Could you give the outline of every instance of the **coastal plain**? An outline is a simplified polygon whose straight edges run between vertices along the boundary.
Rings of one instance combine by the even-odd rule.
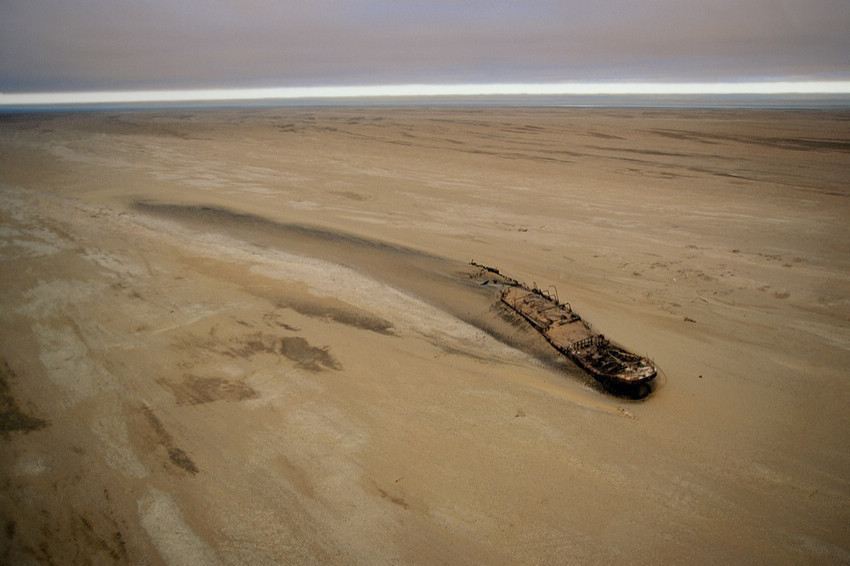
[[[850,563],[850,111],[447,107],[402,106],[52,112],[0,115],[0,563],[302,564],[820,563]],[[556,294],[607,337],[653,360],[661,372],[649,396],[634,400],[609,394],[499,305],[498,296],[474,280],[472,260]]]

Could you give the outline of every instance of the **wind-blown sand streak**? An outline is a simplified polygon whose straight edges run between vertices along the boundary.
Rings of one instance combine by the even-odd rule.
[[[527,331],[509,311],[500,307],[498,294],[474,277],[477,270],[466,262],[443,258],[409,248],[401,247],[329,230],[275,222],[256,216],[213,207],[171,205],[140,202],[134,205],[135,210],[177,220],[199,231],[215,226],[216,232],[239,238],[255,246],[274,249],[309,257],[315,257],[347,267],[385,284],[390,288],[375,289],[374,303],[382,302],[381,294],[400,291],[423,300],[456,318],[480,329],[502,342],[524,350],[545,363],[563,367],[567,365],[531,332]],[[335,282],[330,287],[335,295],[345,296],[348,292]]]

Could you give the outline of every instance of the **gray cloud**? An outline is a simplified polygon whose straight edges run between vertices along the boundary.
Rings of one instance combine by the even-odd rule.
[[[709,80],[773,77],[846,78],[850,75],[850,6],[846,0],[689,0],[504,1],[316,0],[281,2],[266,0],[216,0],[204,2],[153,0],[124,3],[113,0],[2,0],[0,27],[0,88],[5,91],[228,86],[279,86],[416,82],[549,81],[622,79]]]

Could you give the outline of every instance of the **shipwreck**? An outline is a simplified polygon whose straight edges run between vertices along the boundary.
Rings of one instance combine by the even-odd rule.
[[[567,357],[612,392],[633,394],[645,390],[658,373],[654,363],[647,358],[628,351],[594,330],[592,326],[573,311],[568,303],[561,302],[557,296],[533,286],[529,287],[512,278],[504,275],[494,268],[479,264],[474,261],[470,263],[491,276],[483,284],[495,284],[503,288],[500,293],[501,302],[525,320],[545,338],[553,348]]]

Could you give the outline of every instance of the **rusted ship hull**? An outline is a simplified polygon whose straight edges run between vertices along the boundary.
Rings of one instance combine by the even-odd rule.
[[[513,279],[503,275],[496,269],[474,264],[499,277],[497,281],[502,286],[501,301],[533,326],[551,345],[608,388],[623,392],[633,391],[645,386],[657,376],[657,370],[652,362],[646,358],[630,352],[615,344],[597,332],[565,303],[546,292],[535,288],[529,288]]]

